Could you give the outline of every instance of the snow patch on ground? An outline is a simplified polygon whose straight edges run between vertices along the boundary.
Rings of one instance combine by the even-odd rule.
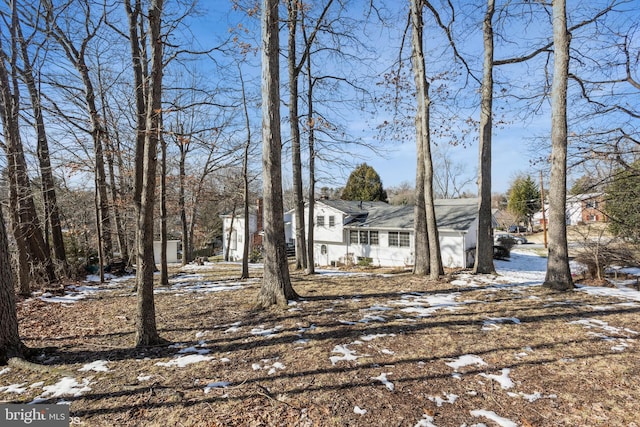
[[[190,364],[202,362],[212,360],[214,357],[195,354],[193,355],[181,356],[171,360],[168,362],[158,362],[154,364],[158,366],[169,367],[177,366],[181,368],[186,366]]]
[[[336,345],[332,351],[332,353],[341,353],[343,356],[332,356],[329,358],[333,366],[340,361],[355,361],[359,356],[355,355],[356,351],[348,348],[347,345]]]
[[[83,372],[93,371],[98,372],[109,372],[110,370],[107,365],[108,362],[104,360],[98,360],[93,362],[83,365],[83,367],[77,370]]]
[[[482,417],[487,418],[502,427],[518,427],[517,423],[505,418],[498,415],[495,412],[486,410],[473,410],[469,413],[475,417]]]
[[[59,397],[69,396],[78,397],[92,390],[89,386],[91,384],[89,379],[83,379],[82,383],[78,383],[75,378],[68,377],[64,377],[55,384],[43,387],[43,393],[34,399],[31,403],[40,403],[47,400]]]
[[[483,325],[482,330],[494,330],[500,328],[499,324],[509,323],[510,322],[514,324],[519,324],[521,323],[519,319],[514,317],[501,317],[495,318],[490,316],[487,320],[483,321]]]
[[[468,355],[463,355],[458,358],[444,364],[454,369],[454,371],[458,371],[462,367],[473,365],[480,366],[484,366],[488,364],[480,357],[472,354],[466,354]]]
[[[266,330],[264,325],[259,325],[258,327],[254,328],[249,332],[253,335],[267,336],[266,337],[275,335],[277,333],[283,329],[283,326],[279,325],[278,325],[273,328],[267,329]]]
[[[380,381],[388,390],[393,391],[395,387],[394,384],[387,379],[387,375],[391,375],[393,373],[381,373],[379,376],[375,377],[371,377],[372,380]]]
[[[454,404],[459,397],[458,395],[454,394],[443,393],[444,398],[437,396],[429,396],[428,399],[436,404],[436,406],[440,407],[445,403]]]
[[[25,382],[26,383],[13,384],[7,385],[9,386],[4,386],[0,387],[0,392],[9,393],[21,394],[25,392],[27,389],[27,387],[25,387],[27,383]]]
[[[478,374],[481,376],[490,379],[494,380],[500,384],[503,389],[508,389],[513,387],[514,385],[513,381],[509,378],[510,370],[509,368],[502,368],[502,374],[500,375],[488,374],[484,373]]]

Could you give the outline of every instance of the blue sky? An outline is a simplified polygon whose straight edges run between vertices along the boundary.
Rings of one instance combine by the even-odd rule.
[[[516,99],[520,93],[526,96],[541,90],[538,85],[545,85],[544,63],[541,67],[539,63],[515,66],[505,66],[496,72],[496,93],[506,87],[508,95],[514,95],[511,99],[494,99],[494,111],[504,116],[494,118],[495,123],[504,119],[504,125],[493,127],[492,174],[494,192],[506,192],[513,178],[519,174],[528,174],[537,177],[541,168],[545,176],[547,164],[532,165],[531,158],[535,156],[534,149],[550,135],[550,113],[547,100],[541,103],[536,113],[523,113],[521,101]],[[381,152],[377,153],[359,148],[352,149],[347,153],[339,153],[339,160],[320,165],[318,189],[323,186],[340,187],[357,164],[366,162],[375,168],[386,187],[396,186],[404,182],[413,183],[415,178],[415,143],[412,137],[385,141],[381,146],[375,126],[385,120],[389,113],[380,111],[372,116],[370,112],[347,108],[336,109],[340,121],[351,137],[379,147]],[[376,61],[366,62],[366,66],[375,68],[380,75],[388,70],[397,58],[406,16],[405,2],[384,3],[393,10],[385,10],[392,18],[385,27],[376,27],[377,23],[369,23],[364,30],[375,53]],[[532,42],[527,43],[525,39],[534,40],[537,46],[546,39],[547,25],[543,19],[523,29],[517,21],[499,29],[506,38],[496,42],[496,60],[530,51]],[[461,19],[467,27],[458,47],[477,76],[481,75],[480,62],[482,53],[480,40],[481,36],[478,13],[484,11],[469,5]],[[426,72],[433,74],[459,66],[452,58],[441,31],[427,22],[425,43],[430,55]],[[228,2],[201,5],[212,9],[200,20],[201,32],[218,38],[225,37],[238,18],[237,14],[226,15],[230,9]],[[469,175],[474,176],[478,166],[477,129],[472,129],[472,137],[464,146],[449,147],[448,151],[455,161],[462,164]],[[478,116],[477,98],[478,83],[472,82],[463,87],[459,76],[452,84],[451,92],[468,94],[462,100],[459,110],[477,120]],[[254,41],[259,37],[259,22],[245,20],[243,24],[248,31],[244,36]],[[368,1],[356,0],[351,15],[361,14]],[[322,67],[345,71],[344,64],[324,62]],[[288,137],[287,111],[283,106],[283,138]],[[434,115],[434,126],[439,126],[438,117],[445,117],[448,110],[444,109]],[[283,56],[281,78],[284,84],[287,75]],[[281,43],[286,54],[286,34],[282,32]],[[447,102],[447,98],[438,98],[435,108]],[[290,174],[287,159],[283,162],[285,174]],[[378,83],[373,77],[369,82],[372,88]],[[284,87],[281,94],[285,101],[288,95]],[[477,189],[473,185],[467,189],[473,193]],[[451,104],[448,111],[455,111],[456,106]],[[404,57],[408,57],[409,49],[405,47]],[[253,74],[257,71],[254,62]],[[500,86],[508,82],[508,86]],[[438,142],[446,143],[446,139]]]

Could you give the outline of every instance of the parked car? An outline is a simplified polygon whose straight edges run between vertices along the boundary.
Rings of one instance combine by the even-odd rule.
[[[525,226],[515,225],[511,225],[508,230],[509,233],[524,233],[528,231],[526,227]]]
[[[494,241],[497,245],[498,244],[504,239],[510,239],[514,240],[516,244],[524,244],[528,243],[526,238],[522,236],[518,236],[506,233],[499,233],[494,235]]]

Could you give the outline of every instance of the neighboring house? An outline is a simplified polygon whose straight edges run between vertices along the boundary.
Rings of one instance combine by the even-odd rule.
[[[492,210],[492,214],[495,221],[495,228],[498,228],[502,230],[507,230],[512,225],[518,223],[517,217],[505,209],[500,209],[496,208]]]
[[[319,266],[333,266],[356,263],[360,263],[377,266],[394,267],[412,266],[414,262],[414,206],[394,206],[381,202],[366,202],[335,200],[320,200],[315,202],[314,217],[314,261]],[[443,264],[447,267],[467,267],[473,265],[473,251],[476,247],[478,199],[448,199],[435,201],[435,206]]]
[[[249,236],[245,236],[244,224],[245,225],[244,211],[242,207],[235,212],[221,215],[223,222],[223,256],[227,251],[227,247],[229,247],[229,260],[236,261],[241,261],[243,256],[244,242],[245,238],[249,238],[250,244],[249,252],[262,246],[263,226],[263,203],[262,199],[258,199],[256,205],[249,208]],[[285,235],[287,242],[291,240],[291,213],[285,213]]]
[[[568,224],[575,225],[581,222],[583,223],[606,222],[608,217],[604,214],[604,193],[587,193],[574,196],[567,197],[567,208]]]
[[[609,220],[604,213],[604,208],[605,202],[603,193],[587,193],[568,197],[566,198],[566,224],[571,225],[586,224],[598,222],[605,222]],[[535,227],[542,227],[542,211],[535,213],[533,220]],[[547,224],[549,220],[549,205],[545,203],[545,216]]]
[[[336,200],[317,200],[314,206],[314,261],[317,266],[335,266],[359,263],[376,266],[389,267],[405,267],[412,266],[414,262],[414,207],[390,205],[383,202],[367,202]],[[445,267],[469,267],[473,265],[477,236],[477,221],[478,199],[451,199],[434,201],[438,227],[442,260]],[[244,235],[244,219],[242,214],[223,215],[223,254],[230,244],[230,259],[237,261],[242,259]],[[250,234],[249,238],[255,243],[257,235],[261,238],[262,229],[258,221],[258,213],[262,212],[260,203],[257,209],[252,209],[249,216]],[[285,241],[290,244],[294,243],[295,220],[292,211],[285,212]],[[305,218],[308,218],[308,209],[305,209]]]

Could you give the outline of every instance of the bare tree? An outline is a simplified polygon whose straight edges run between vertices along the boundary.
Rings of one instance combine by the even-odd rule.
[[[0,37],[0,96],[1,100],[0,113],[6,143],[1,145],[7,156],[9,187],[9,198],[12,216],[12,228],[18,251],[18,281],[21,294],[30,295],[29,279],[36,278],[29,269],[44,269],[44,279],[52,282],[56,280],[56,276],[37,213],[27,169],[25,155],[19,128],[20,96],[18,77],[18,16],[15,3],[13,2],[10,19],[10,55],[6,54]]]
[[[315,170],[316,169],[315,162],[315,137],[314,106],[313,100],[314,92],[314,81],[312,77],[311,55],[307,54],[307,81],[308,89],[307,96],[308,118],[308,139],[309,161],[309,179],[308,202],[308,231],[306,251],[307,251],[307,259],[306,274],[315,274],[314,243],[314,223],[315,187],[316,183]]]
[[[19,22],[16,27],[18,39],[20,44],[20,51],[23,63],[22,75],[29,92],[33,114],[37,140],[37,152],[39,161],[41,181],[45,212],[45,221],[49,222],[54,256],[61,262],[64,271],[66,271],[66,256],[61,224],[60,213],[56,197],[55,184],[49,151],[49,147],[41,103],[41,97],[36,84],[32,62],[27,48],[32,37],[24,38]]]
[[[153,291],[154,281],[153,225],[157,155],[158,142],[161,130],[163,59],[163,43],[160,31],[162,22],[163,0],[151,0],[147,16],[149,32],[150,58],[149,64],[148,85],[136,86],[136,98],[142,99],[145,115],[138,114],[138,120],[145,119],[144,126],[138,124],[137,128],[145,130],[142,140],[138,140],[136,151],[135,207],[137,216],[136,235],[136,286],[138,296],[136,326],[136,346],[143,346],[159,344],[166,342],[159,335],[156,328],[155,308]],[[137,34],[136,29],[140,23],[141,11],[140,1],[137,0],[135,8],[131,8],[130,2],[125,0],[125,6],[129,19],[130,32]],[[140,38],[131,38],[134,73],[142,75],[143,58],[134,56],[140,53]],[[145,94],[144,86],[148,87]]]
[[[22,357],[24,350],[24,346],[21,341],[19,336],[14,289],[14,283],[10,257],[8,240],[1,208],[0,211],[0,365],[5,365],[11,357]]]
[[[426,223],[426,228],[416,229],[416,249],[418,242],[422,244],[423,239],[417,235],[426,231],[426,241],[428,249],[424,253],[428,254],[429,264],[429,277],[436,280],[443,272],[443,268],[440,251],[439,240],[439,235],[436,222],[433,187],[433,165],[431,155],[430,128],[429,107],[430,107],[429,84],[426,77],[425,60],[423,50],[423,0],[410,0],[412,62],[416,91],[417,106],[416,119],[416,141],[417,157],[423,159],[424,169],[418,164],[417,171],[417,179],[422,179],[423,185],[416,184],[417,191],[422,190],[421,194],[416,193],[416,207],[424,200],[424,216]],[[414,270],[415,274],[426,274],[422,267],[418,265],[417,255]],[[419,224],[421,212],[416,212],[416,224]]]
[[[160,150],[161,154],[160,175],[160,219],[161,223],[160,230],[160,286],[168,287],[169,283],[167,259],[167,219],[168,215],[167,206],[167,185],[166,181],[167,177],[167,144],[162,132],[159,136]],[[183,248],[183,254],[185,252]]]
[[[569,66],[570,33],[567,28],[566,5],[566,0],[555,0],[552,5],[553,23],[554,69],[552,87],[551,171],[550,187],[548,196],[549,204],[549,252],[546,276],[543,285],[555,290],[565,291],[573,288],[573,282],[569,265],[568,248],[566,229],[566,222],[567,142],[567,93]]]
[[[477,169],[470,169],[468,164],[464,161],[458,159],[455,153],[452,152],[450,144],[445,145],[437,145],[432,152],[434,165],[434,189],[436,198],[448,199],[464,197],[468,192],[468,185],[477,184]]]
[[[493,26],[492,21],[495,8],[495,0],[488,0],[483,23],[484,54],[482,87],[481,88],[481,104],[479,158],[480,171],[478,179],[479,190],[478,229],[475,262],[473,270],[474,274],[491,274],[496,272],[493,261],[493,242],[491,204],[491,148],[493,104],[493,36]]]
[[[306,28],[310,25],[304,21],[305,15],[301,9],[304,5],[298,0],[287,0],[288,18],[288,66],[289,88],[289,116],[291,134],[294,207],[294,211],[296,228],[295,233],[296,255],[296,269],[307,268],[307,258],[305,232],[304,204],[302,177],[301,149],[298,106],[299,93],[298,88],[298,79],[303,66],[306,62],[317,33],[333,1],[329,0],[322,8],[319,16],[310,34],[306,34]],[[301,24],[304,32],[304,42],[303,51],[299,59],[297,55],[297,28]]]
[[[251,126],[248,109],[248,102],[246,94],[245,82],[241,67],[238,66],[239,75],[241,86],[242,101],[243,113],[246,131],[246,138],[243,150],[242,168],[243,182],[244,216],[244,234],[241,278],[245,279],[249,278],[249,252],[251,243],[249,238],[250,234],[249,212],[250,192],[249,157],[252,137]],[[257,212],[258,216],[262,212]]]
[[[85,3],[80,12],[84,14],[78,24],[73,20],[64,21],[76,24],[63,29],[58,23],[58,19],[64,19],[69,17],[59,17],[51,0],[43,0],[46,13],[46,33],[53,37],[63,50],[67,58],[76,70],[82,82],[85,105],[90,127],[87,131],[91,136],[93,143],[96,215],[98,239],[98,247],[100,279],[104,280],[103,266],[111,261],[113,254],[111,234],[111,225],[105,168],[103,143],[106,133],[104,118],[100,118],[97,102],[96,91],[90,73],[90,68],[86,58],[88,49],[91,42],[97,34],[104,20],[104,12],[97,20],[93,15],[90,2]],[[80,34],[80,41],[77,45],[72,38],[76,34]],[[78,10],[68,11],[73,14]]]
[[[264,219],[264,270],[262,286],[257,299],[257,306],[265,308],[275,305],[286,307],[289,300],[299,298],[291,284],[286,253],[282,191],[281,150],[279,71],[278,0],[263,0],[261,21],[262,33],[262,101],[263,177]]]

